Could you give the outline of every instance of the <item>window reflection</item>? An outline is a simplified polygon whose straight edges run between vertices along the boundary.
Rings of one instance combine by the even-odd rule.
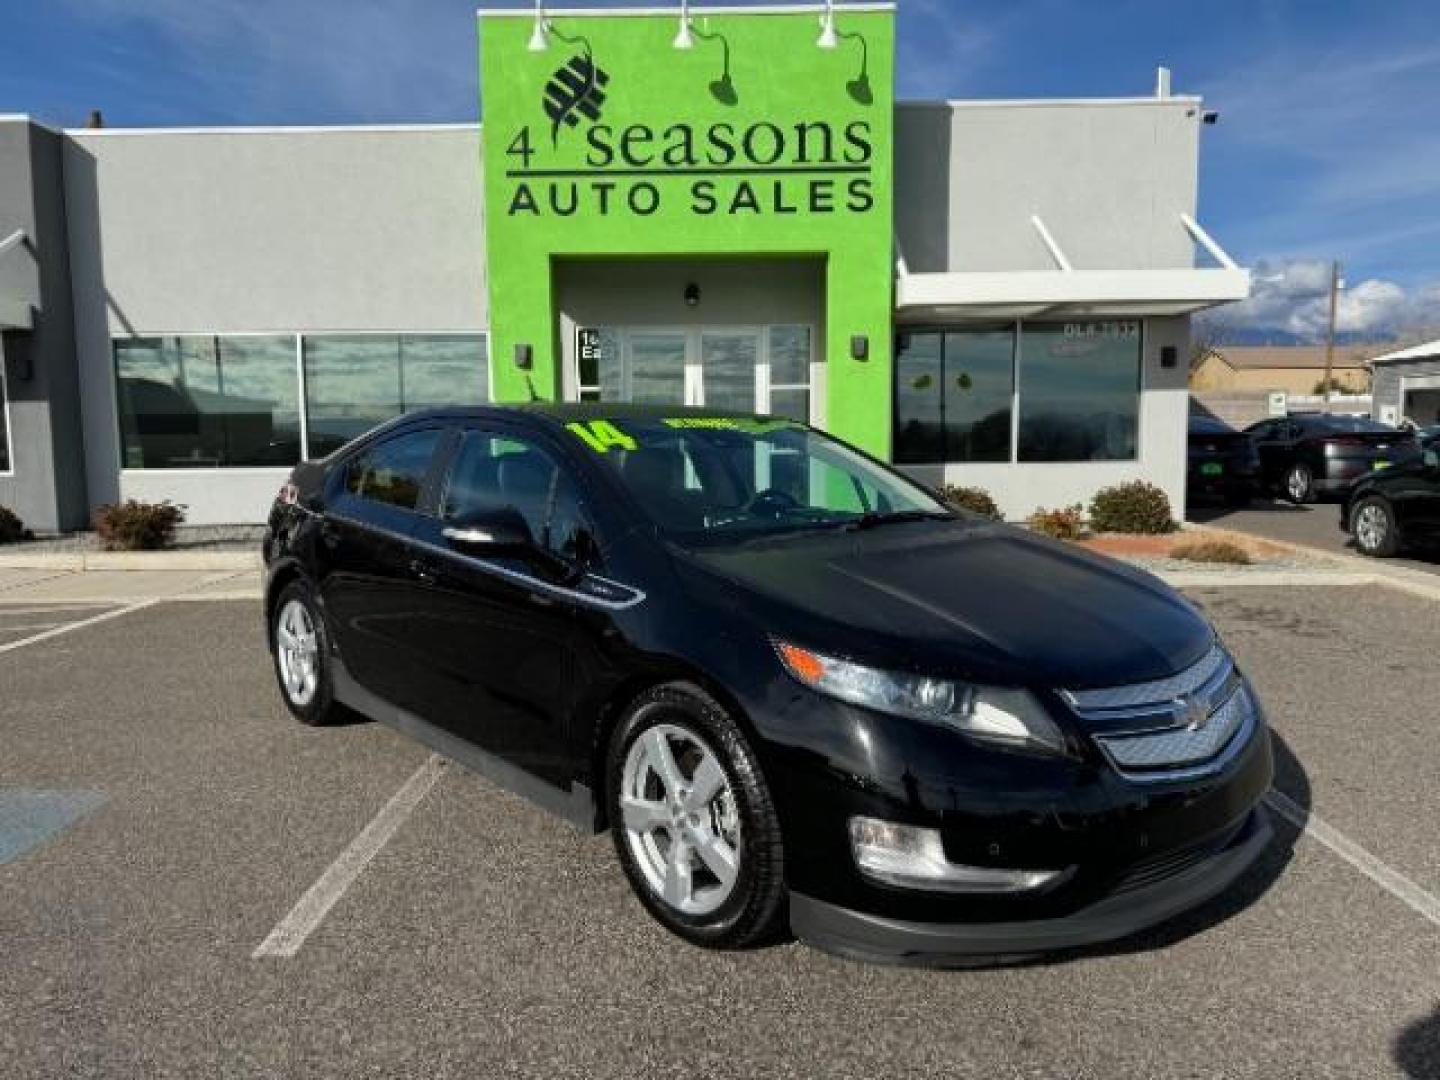
[[[7,472],[11,470],[11,462],[8,423],[8,419],[3,350],[0,350],[0,472]]]
[[[482,404],[488,399],[485,338],[477,335],[451,336],[429,335],[306,335],[303,340],[309,457],[323,457],[369,429],[406,412],[436,406]]]
[[[164,468],[291,465],[299,459],[299,420],[294,337],[259,337],[175,336],[119,340],[114,346],[123,461],[126,468]]]
[[[1026,324],[1021,335],[1019,461],[1026,462],[1132,460],[1136,458],[1140,383],[1141,334],[1139,321],[1101,321],[1058,324]]]
[[[1141,322],[1121,320],[1019,325],[1013,325],[902,333],[897,337],[895,459],[899,463],[1010,462],[1012,435],[1018,439],[1018,459],[1024,463],[1135,459],[1140,396]],[[1018,430],[1014,409],[1018,400]]]

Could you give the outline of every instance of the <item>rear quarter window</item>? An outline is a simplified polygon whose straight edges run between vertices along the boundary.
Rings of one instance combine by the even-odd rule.
[[[345,479],[346,490],[354,496],[369,501],[411,510],[416,509],[441,433],[439,429],[425,429],[389,438],[365,449],[348,463]]]

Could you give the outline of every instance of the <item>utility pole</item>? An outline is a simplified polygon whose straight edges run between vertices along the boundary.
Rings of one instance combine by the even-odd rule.
[[[1331,408],[1333,358],[1335,342],[1338,295],[1340,287],[1340,263],[1335,259],[1332,263],[1329,291],[1328,329],[1323,380],[1323,412],[1329,415]]]

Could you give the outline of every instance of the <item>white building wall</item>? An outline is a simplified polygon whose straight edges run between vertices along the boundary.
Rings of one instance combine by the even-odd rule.
[[[1038,215],[1076,270],[1188,268],[1194,265],[1195,245],[1181,223],[1180,213],[1195,214],[1202,107],[1197,98],[1079,101],[900,103],[896,110],[895,195],[897,244],[911,272],[1051,271],[1056,265],[1030,218]]]
[[[260,521],[287,470],[120,471],[111,338],[184,333],[347,331],[478,332],[488,328],[478,127],[472,125],[398,128],[68,131],[64,173],[91,506],[119,498],[169,499],[186,504],[192,524]]]

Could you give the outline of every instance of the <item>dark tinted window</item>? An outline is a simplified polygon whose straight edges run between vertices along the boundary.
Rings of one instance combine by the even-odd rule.
[[[574,482],[549,453],[527,440],[470,429],[465,434],[441,496],[441,517],[452,520],[511,506],[525,519],[535,542],[569,558],[577,553],[577,534],[586,527]]]
[[[300,459],[300,424],[294,336],[180,336],[124,339],[113,342],[123,468],[150,469],[292,465]]]
[[[1014,330],[1009,325],[999,328],[979,328],[941,333],[908,333],[900,335],[896,357],[897,385],[896,461],[902,462],[1001,462],[1010,460],[1014,377]]]
[[[347,469],[346,486],[351,493],[367,500],[409,509],[415,509],[440,436],[439,429],[425,429],[387,439],[369,448],[352,460]]]
[[[1137,455],[1137,436],[1140,395],[1141,333],[1139,321],[1101,321],[1023,325],[1020,346],[1018,458],[1023,462],[1134,460]]]

